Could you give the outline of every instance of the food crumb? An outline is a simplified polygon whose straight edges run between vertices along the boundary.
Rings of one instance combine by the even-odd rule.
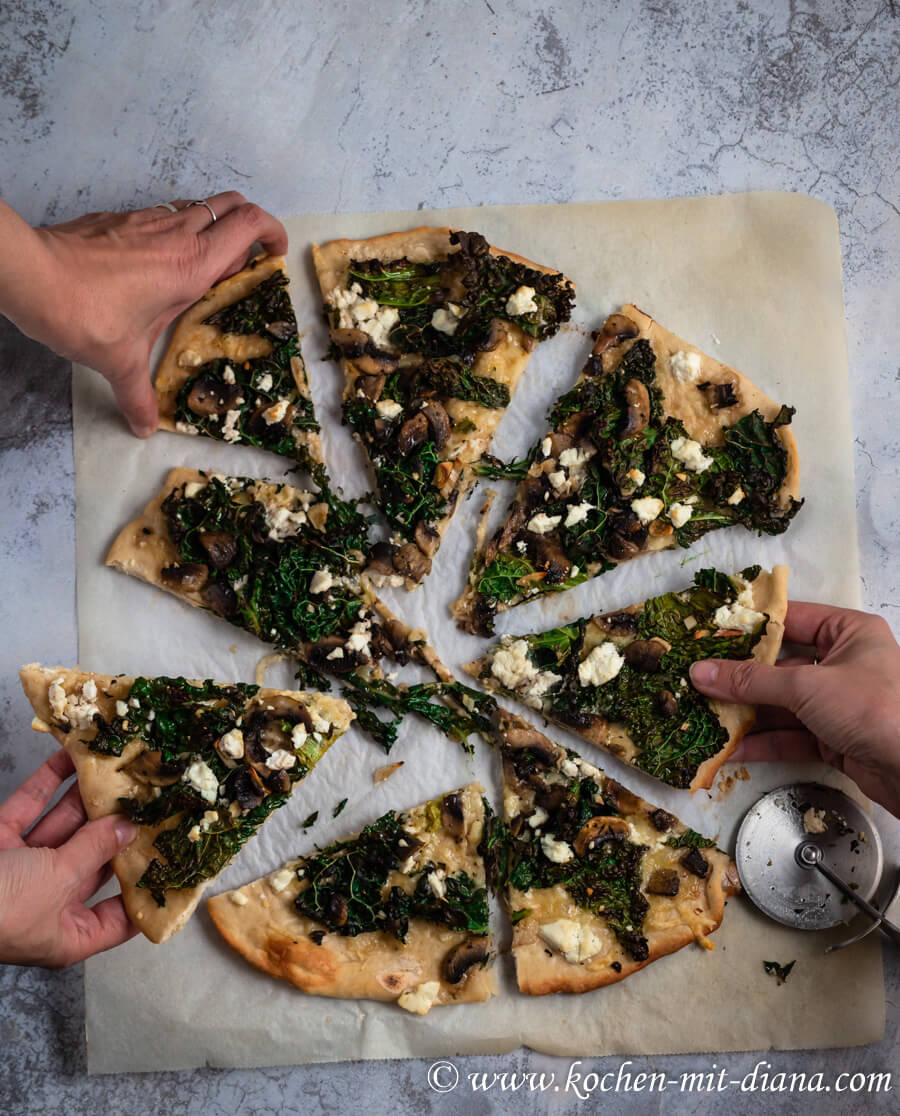
[[[820,834],[827,831],[826,813],[824,809],[817,809],[811,806],[803,813],[803,824],[806,832],[812,834]]]
[[[398,762],[380,767],[375,770],[373,777],[373,782],[377,784],[389,778],[400,768],[404,765],[404,761],[398,761]]]

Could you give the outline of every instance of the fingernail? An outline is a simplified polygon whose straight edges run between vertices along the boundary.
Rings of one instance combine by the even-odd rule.
[[[115,831],[118,842],[123,847],[130,843],[138,833],[138,827],[129,821],[122,819],[115,824]]]
[[[691,681],[698,686],[711,686],[715,683],[719,673],[719,663],[712,661],[702,661],[691,664],[690,673]]]
[[[144,439],[150,437],[155,432],[155,428],[151,426],[140,426],[134,425],[132,428],[134,434],[138,437]]]

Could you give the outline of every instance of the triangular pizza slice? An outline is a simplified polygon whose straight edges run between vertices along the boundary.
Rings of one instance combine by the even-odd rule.
[[[485,846],[491,887],[502,892],[513,926],[512,949],[520,992],[533,995],[561,992],[580,993],[619,981],[648,964],[693,942],[712,950],[708,936],[721,925],[726,898],[740,890],[735,866],[728,856],[671,814],[637,797],[572,750],[560,747],[519,717],[501,712],[498,728],[503,784],[504,819],[490,818]]]
[[[459,500],[475,481],[473,467],[485,453],[537,342],[553,336],[570,315],[574,297],[572,283],[558,272],[489,245],[482,235],[433,226],[361,240],[336,240],[312,249],[331,333],[333,354],[341,360],[345,374],[343,416],[365,449],[376,480],[378,505],[392,529],[392,538],[373,551],[374,575],[412,590],[425,577]]]
[[[460,626],[480,635],[492,631],[494,614],[546,593],[563,591],[633,558],[674,546],[687,547],[709,531],[738,524],[759,533],[778,534],[787,528],[798,509],[798,461],[795,441],[789,427],[794,410],[768,398],[741,374],[668,331],[632,305],[609,318],[596,336],[591,356],[575,386],[558,399],[550,415],[551,428],[532,453],[526,475],[502,525],[472,562],[467,589],[451,609]]]
[[[291,861],[272,874],[207,900],[210,916],[225,940],[253,965],[307,992],[325,996],[394,1002],[411,1013],[425,1015],[433,1006],[487,1000],[495,991],[495,979],[487,966],[491,953],[485,870],[479,850],[484,824],[482,787],[472,784],[407,811],[386,813],[354,836]]]
[[[322,448],[299,343],[296,317],[290,300],[284,257],[259,256],[239,272],[214,286],[178,320],[155,380],[161,428],[193,435],[201,434],[230,443],[252,444],[297,461],[318,480],[324,479]]]
[[[286,803],[293,790],[353,720],[348,703],[324,694],[262,689],[254,685],[188,681],[183,678],[107,676],[74,669],[42,667],[33,663],[19,672],[23,688],[35,712],[34,728],[51,732],[72,757],[85,810],[91,819],[120,811],[139,826],[138,835],[112,862],[130,920],[153,942],[163,942],[185,925],[206,889],[272,812]]]
[[[755,714],[752,706],[722,703],[702,696],[690,683],[690,664],[705,658],[753,659],[773,664],[781,646],[787,602],[788,567],[778,565],[770,573],[755,566],[731,577],[712,569],[698,571],[690,588],[662,595],[624,609],[574,621],[538,634],[504,637],[465,669],[490,689],[517,698],[552,720],[671,786],[691,789],[710,788],[719,768],[752,724]]]

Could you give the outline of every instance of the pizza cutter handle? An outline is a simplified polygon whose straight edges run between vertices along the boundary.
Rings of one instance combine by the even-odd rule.
[[[870,903],[857,894],[844,880],[835,873],[831,869],[823,860],[819,859],[815,864],[816,868],[851,901],[874,920],[876,926],[895,944],[900,945],[900,928],[884,918],[883,914]]]

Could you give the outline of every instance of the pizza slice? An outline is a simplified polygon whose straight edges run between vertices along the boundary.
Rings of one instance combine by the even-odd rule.
[[[690,683],[689,668],[693,662],[708,658],[752,659],[773,664],[781,646],[787,602],[787,566],[776,566],[770,573],[755,566],[731,577],[712,569],[699,570],[690,587],[612,612],[581,619],[539,634],[504,637],[465,669],[489,689],[515,697],[552,720],[671,786],[693,790],[710,787],[720,767],[755,720],[753,706],[722,703],[702,696]]]
[[[296,317],[290,300],[284,257],[259,256],[240,272],[217,284],[179,319],[155,379],[161,428],[264,448],[301,463],[318,481],[324,478],[322,447],[299,344]]]
[[[573,285],[560,273],[490,246],[481,235],[431,226],[362,240],[336,240],[312,249],[331,333],[333,354],[341,360],[345,374],[343,416],[366,451],[377,485],[377,502],[392,530],[392,539],[375,547],[372,557],[373,576],[412,590],[426,576],[458,502],[475,481],[473,467],[485,453],[537,342],[553,336],[570,315],[574,297]]]
[[[487,966],[491,953],[485,870],[478,848],[483,835],[484,811],[481,786],[473,784],[401,813],[388,812],[353,837],[291,861],[274,873],[206,901],[212,920],[229,945],[258,968],[309,993],[333,997],[385,1000],[418,1015],[445,1004],[487,1000],[495,991],[495,978]]]
[[[789,427],[794,409],[773,402],[740,373],[691,346],[632,305],[609,318],[596,336],[592,353],[575,387],[558,399],[550,415],[551,428],[526,461],[527,471],[503,524],[472,562],[467,589],[451,608],[459,625],[479,635],[491,632],[495,614],[545,593],[565,591],[630,559],[673,546],[687,547],[707,532],[737,524],[759,533],[777,534],[785,531],[799,508],[797,448]]]
[[[86,814],[92,819],[121,811],[140,827],[136,838],[112,861],[130,920],[153,942],[164,942],[186,924],[204,892],[272,812],[283,806],[298,785],[354,718],[346,702],[323,694],[262,689],[254,685],[188,681],[183,678],[107,676],[74,669],[42,667],[33,663],[20,671],[21,684],[35,712],[34,729],[51,732],[72,757]]]
[[[534,996],[558,992],[582,993],[621,980],[646,965],[693,942],[712,950],[708,936],[721,925],[726,898],[740,890],[735,864],[709,840],[684,825],[671,814],[640,799],[570,749],[563,749],[519,717],[502,712],[497,725],[502,766],[504,817],[489,819],[485,849],[491,887],[502,892],[513,926],[512,949],[520,991]]]

